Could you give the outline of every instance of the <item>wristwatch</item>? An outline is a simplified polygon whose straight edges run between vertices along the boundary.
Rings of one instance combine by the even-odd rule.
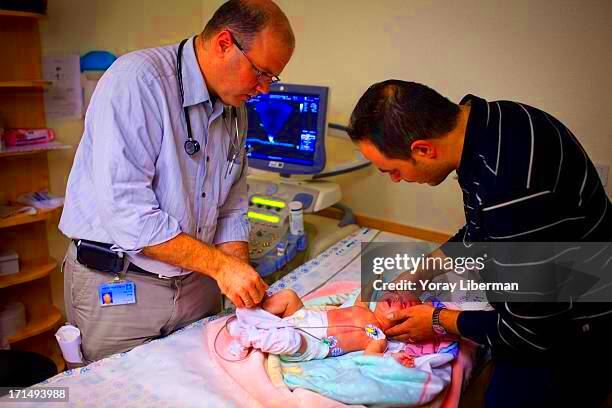
[[[447,334],[447,332],[443,326],[440,323],[439,317],[440,313],[443,309],[444,308],[436,307],[433,312],[432,317],[432,328],[434,332],[435,333],[439,335],[443,335]]]

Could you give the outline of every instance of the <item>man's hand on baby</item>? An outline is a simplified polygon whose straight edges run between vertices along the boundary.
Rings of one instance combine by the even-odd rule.
[[[398,323],[385,331],[385,334],[395,340],[406,342],[423,342],[432,339],[434,335],[432,328],[432,317],[434,309],[431,305],[423,304],[400,310],[388,314],[387,319]]]
[[[261,302],[265,294],[268,285],[263,281],[258,273],[248,264],[230,255],[226,255],[217,275],[215,277],[220,289],[222,293],[226,295],[237,308],[250,308],[254,307]]]

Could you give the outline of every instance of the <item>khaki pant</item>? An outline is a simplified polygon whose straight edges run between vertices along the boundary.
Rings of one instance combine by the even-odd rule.
[[[76,261],[76,246],[71,242],[63,263],[64,281],[64,292],[67,320],[80,329],[82,338],[82,351],[87,363],[121,352],[127,351],[150,340],[165,336],[201,318],[219,312],[221,305],[221,294],[215,281],[209,277],[196,273],[169,279],[159,279],[156,274],[149,276],[128,271],[125,278],[135,283],[136,300],[135,304],[100,307],[99,302],[98,289],[99,285],[110,282],[114,275],[87,268]]]

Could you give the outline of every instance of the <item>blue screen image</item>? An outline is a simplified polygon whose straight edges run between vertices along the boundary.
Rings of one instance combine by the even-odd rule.
[[[320,104],[320,97],[315,95],[278,93],[270,93],[256,96],[247,101],[246,105],[248,113],[248,129],[246,143],[249,157],[266,160],[278,161],[303,165],[312,165],[314,157],[317,138],[319,134],[317,126]]]

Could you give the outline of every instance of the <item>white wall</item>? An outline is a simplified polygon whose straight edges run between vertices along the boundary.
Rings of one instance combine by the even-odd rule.
[[[507,99],[521,101],[548,111],[566,124],[578,137],[593,160],[612,165],[612,2],[605,0],[570,1],[566,0],[465,0],[460,2],[419,0],[351,1],[311,0],[307,2],[284,0],[279,2],[292,21],[298,40],[296,53],[281,77],[289,82],[325,84],[332,89],[331,120],[343,123],[347,122],[355,103],[368,86],[374,82],[390,78],[410,80],[427,84],[457,103],[465,93],[472,93],[488,99]],[[464,222],[460,193],[455,180],[448,180],[437,188],[402,183],[393,184],[375,170],[340,178],[346,202],[357,212],[401,223],[451,233]]]
[[[507,99],[521,101],[548,111],[572,129],[595,162],[612,164],[612,2],[608,0],[466,0],[460,1],[392,0],[277,0],[293,24],[297,39],[297,47],[293,58],[281,76],[285,82],[328,85],[331,89],[330,121],[345,124],[359,96],[373,82],[393,78],[423,82],[456,102],[468,92],[490,99]],[[173,2],[162,0],[54,0],[49,2],[49,17],[41,26],[43,54],[82,53],[99,48],[120,54],[136,49],[172,43],[200,31],[211,14],[223,2],[216,0],[184,0]],[[402,183],[394,184],[372,168],[357,173],[336,178],[342,185],[345,203],[359,213],[403,224],[452,233],[464,222],[460,192],[455,180],[450,179],[436,188]],[[51,155],[51,185],[53,191],[61,194],[64,190],[74,151]],[[82,131],[82,121],[56,121],[50,123],[62,141],[77,145]],[[61,255],[67,242],[56,232],[52,250]]]

